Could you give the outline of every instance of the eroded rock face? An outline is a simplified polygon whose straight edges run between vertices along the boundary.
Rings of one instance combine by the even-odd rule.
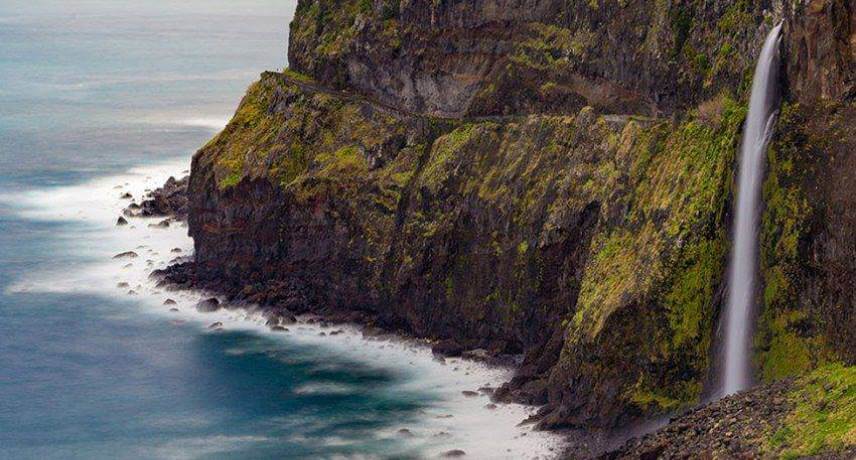
[[[516,0],[446,1],[420,0],[333,3],[327,0],[301,0],[292,29],[289,52],[290,67],[336,87],[352,89],[402,109],[443,116],[573,112],[586,105],[617,113],[671,114],[707,100],[724,90],[749,86],[751,69],[763,38],[775,22],[786,21],[786,51],[791,57],[786,70],[793,84],[791,88],[801,98],[838,98],[853,93],[854,8],[851,0],[803,0],[799,2],[738,2],[711,0],[689,2]]]
[[[836,101],[853,98],[856,94],[856,3],[851,0],[805,0],[797,2],[793,13],[789,16],[785,36],[786,67],[791,91],[799,101],[810,104],[819,99]]]

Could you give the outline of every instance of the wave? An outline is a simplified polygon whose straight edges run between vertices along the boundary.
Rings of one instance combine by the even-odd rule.
[[[172,175],[178,175],[187,168],[187,160],[174,160],[160,165],[135,168],[124,174],[92,180],[84,184],[0,195],[0,202],[24,219],[63,222],[58,237],[67,243],[67,251],[81,262],[73,269],[25,273],[6,288],[11,292],[46,292],[83,293],[110,298],[124,298],[143,314],[162,320],[172,320],[195,326],[199,333],[218,333],[208,327],[214,323],[222,323],[222,329],[248,332],[287,343],[309,347],[317,351],[321,365],[326,357],[337,356],[404,377],[393,388],[373,387],[371,391],[414,392],[425,395],[428,405],[419,419],[408,426],[394,426],[388,431],[373,434],[379,439],[394,440],[426,456],[437,456],[450,449],[462,449],[472,458],[514,458],[551,457],[562,448],[562,439],[554,433],[534,431],[531,425],[518,425],[533,413],[536,408],[515,404],[490,405],[488,396],[468,393],[485,386],[496,387],[511,377],[511,370],[455,358],[437,362],[427,346],[414,341],[392,338],[365,339],[359,327],[336,325],[343,332],[332,335],[321,324],[302,324],[289,327],[289,332],[274,332],[265,326],[265,318],[255,309],[223,310],[212,313],[199,313],[194,306],[208,294],[194,291],[166,291],[157,287],[148,277],[152,270],[166,267],[179,251],[182,256],[192,255],[193,245],[184,226],[176,224],[164,229],[148,227],[158,219],[132,218],[129,226],[117,227],[115,223],[121,210],[129,202],[120,196],[127,192],[139,200],[146,190],[156,188]],[[294,392],[302,395],[329,394],[357,391],[350,386],[322,381],[299,386]],[[132,250],[139,256],[132,259],[113,259],[114,255]],[[175,305],[164,305],[166,299],[173,299]],[[408,436],[400,435],[403,428]]]

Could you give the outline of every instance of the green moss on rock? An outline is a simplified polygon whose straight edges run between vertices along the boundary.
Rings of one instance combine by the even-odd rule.
[[[826,452],[834,452],[849,447],[856,446],[856,367],[832,364],[821,367],[798,380],[793,391],[788,396],[794,407],[784,421],[784,425],[770,436],[767,444],[770,452],[781,458],[799,458]]]

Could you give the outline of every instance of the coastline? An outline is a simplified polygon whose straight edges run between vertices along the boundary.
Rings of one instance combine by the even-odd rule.
[[[270,338],[320,348],[330,353],[408,375],[407,391],[424,392],[434,398],[430,410],[415,424],[398,427],[388,433],[377,433],[382,437],[399,439],[410,448],[433,456],[460,450],[472,457],[511,458],[548,458],[557,456],[565,447],[565,437],[556,432],[534,431],[533,424],[520,423],[535,414],[537,407],[518,404],[491,403],[488,392],[511,378],[509,363],[481,362],[458,357],[437,358],[426,341],[383,332],[370,326],[358,326],[359,318],[336,312],[322,320],[319,316],[303,315],[285,331],[267,327],[268,310],[251,304],[234,305],[209,313],[198,313],[195,305],[213,293],[200,290],[177,290],[156,286],[150,274],[192,254],[192,243],[183,224],[174,224],[166,228],[156,226],[164,217],[127,217],[129,225],[116,227],[115,223],[128,201],[119,197],[128,192],[137,199],[186,167],[186,161],[176,160],[162,165],[133,169],[126,174],[101,178],[79,185],[4,196],[0,198],[25,218],[66,222],[75,233],[68,240],[90,235],[91,241],[81,242],[73,248],[88,260],[73,273],[34,273],[16,281],[7,289],[14,292],[84,292],[102,296],[127,298],[132,306],[177,326],[192,325],[204,333],[244,331]],[[344,390],[323,387],[302,389],[307,392],[332,392]],[[136,252],[137,258],[113,257],[129,251]],[[496,439],[488,447],[478,441],[485,438]],[[175,305],[163,305],[169,298]]]

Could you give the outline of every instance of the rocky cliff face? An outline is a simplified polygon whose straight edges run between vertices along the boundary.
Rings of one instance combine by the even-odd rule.
[[[336,87],[352,89],[400,108],[443,116],[561,112],[573,112],[586,105],[611,112],[666,115],[692,107],[728,89],[744,92],[764,35],[775,22],[786,21],[787,72],[796,95],[836,98],[853,93],[854,58],[853,5],[849,0],[755,1],[696,0],[672,2],[657,0],[630,2],[619,0],[584,1],[554,0],[412,0],[318,1],[300,1],[290,40],[289,59],[291,67]]]
[[[495,354],[524,353],[522,368],[498,396],[543,404],[542,427],[615,426],[637,417],[674,410],[700,400],[710,370],[727,255],[734,165],[754,59],[766,33],[776,20],[786,21],[787,103],[770,159],[763,233],[764,312],[757,340],[760,374],[771,379],[803,371],[829,359],[854,361],[852,285],[854,281],[850,166],[853,154],[854,3],[840,0],[789,2],[662,1],[452,0],[301,0],[291,31],[289,72],[265,74],[249,91],[228,127],[195,155],[190,182],[190,230],[196,245],[195,275],[201,284],[227,291],[233,297],[293,311],[356,310],[384,326],[435,339],[446,353],[481,347]]]

